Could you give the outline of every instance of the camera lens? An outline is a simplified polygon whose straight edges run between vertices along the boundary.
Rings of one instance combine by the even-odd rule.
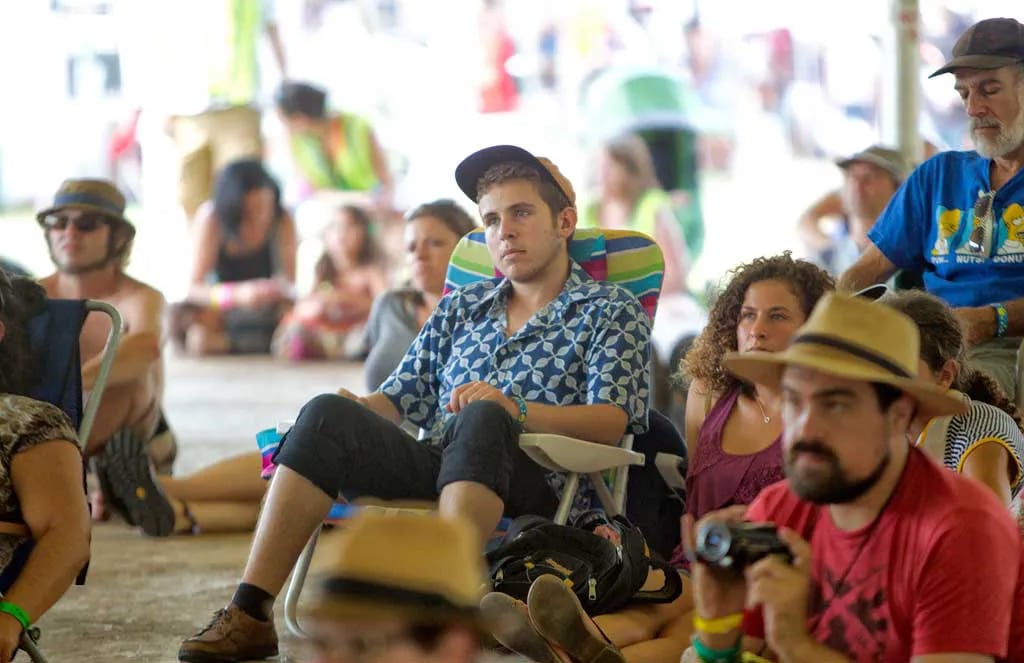
[[[728,556],[731,545],[731,534],[727,525],[720,523],[708,523],[698,532],[697,545],[697,553],[700,558],[709,563],[718,563]]]

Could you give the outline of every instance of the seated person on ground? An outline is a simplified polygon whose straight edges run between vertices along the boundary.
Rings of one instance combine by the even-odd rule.
[[[207,627],[181,644],[179,659],[198,662],[212,657],[263,658],[278,652],[270,608],[311,533],[318,527],[339,494],[349,499],[365,495],[386,499],[437,500],[441,516],[469,518],[482,545],[503,515],[553,515],[558,502],[559,478],[533,463],[517,445],[522,430],[562,434],[604,444],[616,444],[625,432],[642,433],[647,425],[649,322],[638,300],[617,285],[595,281],[569,258],[567,243],[577,224],[572,187],[552,163],[512,146],[496,146],[468,156],[455,171],[459,187],[478,204],[492,261],[507,277],[488,279],[462,287],[441,301],[401,363],[376,393],[360,398],[342,389],[341,395],[322,395],[307,403],[276,451],[277,469],[269,489],[242,580],[229,605]],[[418,441],[398,427],[403,419],[429,431],[429,439]],[[592,490],[582,491],[581,500],[589,503]]]
[[[347,663],[369,652],[378,663],[473,663],[479,659],[481,619],[477,605],[487,579],[474,530],[467,522],[434,517],[398,514],[393,516],[361,515],[348,524],[335,542],[327,538],[318,558],[327,560],[323,565],[317,598],[307,612],[313,649],[322,663]]]
[[[976,479],[990,488],[1001,501],[1012,504],[1012,510],[1023,528],[1024,522],[1020,490],[1023,483],[1024,435],[1021,426],[1021,414],[991,377],[971,367],[965,359],[964,342],[960,325],[951,309],[935,296],[915,290],[888,293],[878,301],[907,315],[917,324],[921,337],[919,375],[944,387],[959,390],[969,399],[969,409],[961,415],[928,419],[921,415],[916,416],[911,427],[911,439],[931,457],[954,471]]]
[[[823,298],[784,352],[727,354],[724,365],[747,382],[771,385],[782,391],[783,447],[786,481],[765,488],[749,507],[737,506],[707,514],[695,528],[689,516],[684,529],[688,549],[699,553],[691,575],[696,607],[696,636],[685,660],[739,661],[741,626],[748,636],[742,648],[783,661],[900,661],[958,663],[991,662],[1006,655],[1010,633],[1014,602],[1022,551],[1020,534],[1003,504],[986,487],[941,468],[907,441],[916,413],[932,416],[961,415],[967,408],[962,396],[919,376],[918,331],[912,320],[899,312],[863,299],[834,293]],[[696,550],[696,533],[710,523],[738,523],[743,520],[774,524],[793,561],[774,554],[746,562],[734,557],[737,568],[711,568],[714,550]]]
[[[1016,361],[1024,326],[1024,115],[1021,110],[1024,87],[1024,26],[1012,18],[986,19],[969,28],[958,41],[951,60],[932,75],[952,73],[969,118],[970,132],[976,151],[950,151],[939,153],[919,166],[902,185],[868,236],[869,243],[860,259],[839,278],[840,289],[854,291],[886,280],[898,269],[922,273],[925,289],[951,305],[962,324],[969,349],[968,361],[993,376],[1010,398],[1016,400]]]
[[[373,305],[366,331],[365,343],[368,353],[365,363],[365,379],[368,392],[376,391],[388,376],[400,363],[406,352],[442,297],[449,261],[456,245],[462,236],[477,228],[477,224],[467,212],[452,200],[440,199],[417,206],[406,214],[404,250],[409,272],[409,281],[406,287],[392,289],[377,298]]]
[[[336,210],[334,220],[323,233],[324,249],[316,263],[313,292],[299,299],[277,328],[274,341],[274,355],[293,360],[310,359],[356,359],[362,354],[365,328],[374,299],[388,286],[383,254],[373,234],[373,221],[361,207],[346,205]]]
[[[196,235],[190,288],[186,302],[174,306],[172,312],[172,334],[177,345],[195,356],[229,353],[268,353],[274,331],[294,296],[296,253],[296,232],[293,217],[282,207],[279,186],[258,160],[240,160],[227,165],[216,180],[214,200],[201,206],[194,229]]]
[[[799,219],[798,232],[810,255],[810,260],[837,276],[854,264],[869,243],[867,235],[906,176],[909,170],[901,153],[897,150],[880,145],[874,145],[836,163],[843,172],[843,185],[839,190],[828,194],[810,207]],[[832,227],[825,226],[830,222]]]
[[[687,511],[696,517],[726,505],[748,503],[766,486],[782,479],[780,395],[769,387],[742,382],[722,368],[722,358],[728,351],[782,351],[820,297],[834,288],[832,278],[816,265],[784,255],[758,259],[737,267],[709,313],[709,322],[680,367],[691,382],[687,411],[687,432],[689,468],[687,479]],[[676,662],[689,643],[692,630],[693,599],[688,581],[686,560],[680,547],[673,556],[672,563],[683,571],[683,593],[671,604],[632,606],[611,614],[597,616],[593,620],[624,660],[630,663]],[[567,615],[553,615],[546,609],[541,619],[567,621]],[[536,646],[537,634],[525,641],[532,644],[532,651],[549,651],[548,646]],[[582,611],[574,611],[584,626],[589,620]]]
[[[124,334],[117,349],[89,440],[83,440],[85,456],[105,455],[138,458],[144,466],[148,455],[159,473],[170,473],[178,448],[163,416],[164,369],[161,352],[164,338],[163,319],[165,299],[157,290],[124,274],[136,229],[124,216],[125,199],[112,183],[104,180],[70,179],[61,184],[51,206],[38,214],[37,219],[44,232],[51,258],[58,271],[39,281],[50,298],[93,299],[105,301],[117,308],[123,318]],[[92,312],[84,323],[80,339],[83,387],[88,393],[97,377],[110,328],[109,319],[104,315]],[[94,517],[104,517],[104,505],[94,501]]]
[[[278,89],[276,99],[278,112],[289,133],[293,161],[303,180],[307,193],[331,192],[332,199],[373,208],[384,218],[392,210],[393,184],[385,155],[368,121],[353,113],[328,110],[326,92],[320,88],[303,82],[285,82]]]
[[[0,660],[11,660],[23,628],[11,606],[20,609],[29,623],[34,623],[66,592],[89,557],[90,526],[86,499],[82,485],[83,461],[75,430],[66,415],[55,406],[25,396],[37,377],[29,340],[28,319],[44,309],[46,296],[42,288],[27,279],[9,277],[0,270],[0,510],[4,515],[0,528],[0,570],[8,566],[17,547],[29,536],[35,543],[24,567],[0,602]],[[15,521],[24,522],[28,529],[24,534],[8,533]]]

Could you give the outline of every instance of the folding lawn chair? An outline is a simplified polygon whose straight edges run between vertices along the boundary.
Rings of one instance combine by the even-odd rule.
[[[562,524],[567,522],[578,490],[581,475],[588,475],[602,505],[609,514],[623,513],[629,466],[645,464],[645,456],[632,450],[633,435],[625,434],[617,447],[550,434],[525,433],[520,436],[520,447],[536,462],[547,469],[566,474],[566,483],[553,521]],[[569,245],[570,256],[594,279],[611,282],[624,287],[637,297],[647,314],[653,319],[657,307],[664,267],[661,251],[653,239],[641,233],[627,230],[577,229]],[[503,276],[495,268],[486,247],[483,229],[465,235],[454,250],[448,269],[445,292],[479,280]],[[284,601],[285,622],[289,631],[300,638],[306,635],[298,622],[298,602],[321,529],[312,535],[294,569]],[[326,522],[336,517],[351,514],[353,506],[340,504],[334,507]],[[272,452],[274,436],[268,431],[261,446],[265,456]],[[287,431],[286,424],[277,433]]]
[[[118,311],[108,303],[92,300],[66,300],[52,299],[47,302],[47,309],[29,321],[30,341],[33,352],[40,362],[37,383],[27,395],[38,400],[49,402],[61,408],[78,429],[79,440],[84,444],[91,430],[122,332],[122,320]],[[96,381],[84,409],[79,338],[86,316],[95,310],[111,317],[111,328]],[[0,574],[0,596],[7,592],[23,568],[34,546],[32,538],[27,538],[18,547],[11,562]],[[40,631],[38,627],[33,627],[22,634],[20,646],[35,663],[46,663],[47,659],[37,647]],[[0,521],[0,533],[29,537],[31,533],[23,522]],[[76,579],[76,584],[84,584],[88,563]]]

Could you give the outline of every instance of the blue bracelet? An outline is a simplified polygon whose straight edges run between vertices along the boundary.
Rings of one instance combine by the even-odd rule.
[[[691,644],[699,659],[704,663],[728,663],[739,660],[741,649],[741,641],[738,640],[736,644],[731,648],[726,650],[719,650],[713,649],[704,644],[695,633],[691,638]]]
[[[512,396],[513,400],[515,401],[518,406],[519,410],[518,416],[516,420],[518,424],[524,424],[526,420],[527,416],[527,404],[525,400],[521,397],[517,396]]]
[[[1003,303],[990,304],[995,311],[997,316],[997,322],[996,337],[1002,337],[1006,335],[1009,325],[1008,312]]]

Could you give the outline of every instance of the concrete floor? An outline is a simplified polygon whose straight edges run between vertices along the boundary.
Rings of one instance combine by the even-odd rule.
[[[250,535],[148,538],[120,523],[110,522],[94,527],[91,564],[86,586],[74,588],[39,622],[44,634],[40,646],[51,661],[115,661],[174,662],[179,641],[205,624],[214,611],[228,600],[238,579],[248,551]],[[363,393],[361,365],[333,363],[290,365],[263,358],[231,358],[197,361],[168,356],[168,385],[165,407],[180,444],[176,473],[187,473],[219,458],[255,448],[254,433],[281,420],[293,419],[300,405],[314,395],[342,387]],[[281,662],[306,660],[301,643],[285,635],[279,600],[276,618],[282,640]]]

